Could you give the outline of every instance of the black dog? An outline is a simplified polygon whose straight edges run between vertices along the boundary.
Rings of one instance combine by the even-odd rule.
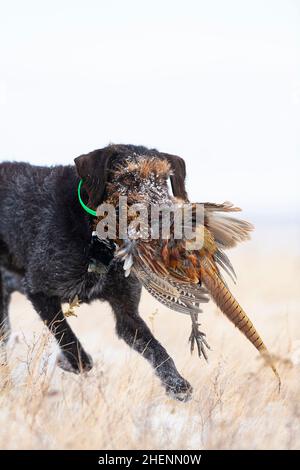
[[[77,191],[79,180],[83,179],[82,195],[89,207],[95,208],[104,200],[107,183],[113,173],[114,166],[134,153],[144,157],[155,157],[168,160],[173,170],[171,180],[174,196],[186,199],[185,184],[185,164],[181,158],[140,147],[128,145],[112,145],[74,159],[76,166],[58,166],[50,168],[21,163],[4,162],[0,166],[0,264],[1,268],[0,291],[0,335],[3,344],[7,341],[9,334],[8,306],[11,292],[18,290],[25,294],[55,337],[61,349],[59,364],[63,369],[74,372],[87,371],[92,368],[92,359],[85,351],[68,324],[61,308],[62,302],[68,302],[78,296],[81,301],[88,303],[97,299],[109,301],[115,315],[117,334],[151,363],[167,392],[181,400],[187,400],[191,394],[191,386],[177,371],[173,361],[151,332],[139,315],[138,309],[141,293],[141,284],[133,275],[125,279],[122,265],[114,260],[109,263],[113,256],[107,245],[98,251],[91,243],[94,219],[83,210],[78,200]],[[96,257],[98,263],[109,264],[102,274],[88,271],[91,259]]]

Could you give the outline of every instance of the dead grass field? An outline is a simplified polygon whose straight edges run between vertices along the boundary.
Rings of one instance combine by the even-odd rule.
[[[85,377],[68,374],[55,367],[57,348],[28,303],[21,295],[15,294],[11,307],[13,334],[9,347],[9,365],[0,369],[0,449],[275,449],[295,449],[300,447],[300,245],[299,230],[295,228],[279,231],[271,227],[262,234],[256,235],[253,241],[229,253],[238,273],[238,285],[232,289],[276,357],[283,384],[281,394],[277,393],[277,384],[271,370],[265,367],[257,352],[212,303],[206,306],[201,322],[211,347],[208,365],[194,354],[191,358],[187,342],[190,331],[190,318],[165,309],[144,292],[141,307],[142,315],[174,359],[180,371],[194,386],[193,400],[185,404],[174,401],[167,397],[146,361],[128,348],[115,335],[113,318],[108,305],[99,303],[78,308],[78,318],[71,318],[70,322],[95,361],[95,368]]]

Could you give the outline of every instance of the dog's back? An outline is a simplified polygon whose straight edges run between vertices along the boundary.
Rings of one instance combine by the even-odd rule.
[[[1,265],[17,271],[22,270],[27,260],[27,255],[30,248],[41,227],[43,216],[48,206],[53,206],[52,195],[49,186],[56,182],[58,173],[62,173],[64,168],[71,168],[61,166],[53,167],[35,166],[27,163],[11,162],[4,162],[0,164],[0,261]]]
[[[1,264],[7,265],[9,263],[11,268],[21,269],[26,257],[25,255],[28,245],[34,236],[36,221],[36,215],[41,206],[41,194],[45,179],[51,172],[50,168],[38,166],[34,166],[27,163],[9,162],[0,163],[0,240]]]

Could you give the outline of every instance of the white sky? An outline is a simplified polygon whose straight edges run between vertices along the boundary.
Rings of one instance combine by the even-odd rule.
[[[76,156],[112,142],[141,144],[183,156],[187,161],[189,194],[192,200],[221,202],[228,199],[250,212],[300,213],[300,0],[274,0],[198,0],[172,1],[96,0],[8,1],[0,0],[0,160],[12,159],[41,164],[70,163]]]

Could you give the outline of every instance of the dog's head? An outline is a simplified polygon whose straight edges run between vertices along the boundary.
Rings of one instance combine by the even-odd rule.
[[[159,152],[154,149],[147,149],[146,147],[130,145],[112,145],[75,158],[75,162],[78,174],[83,179],[83,183],[89,197],[89,205],[95,207],[99,206],[107,196],[107,189],[114,180],[114,175],[123,167],[134,160],[136,163],[140,158],[143,163],[146,171],[146,161],[149,160],[149,166],[151,169],[151,162],[158,161],[164,161],[168,164],[165,167],[165,174],[170,176],[173,194],[177,198],[187,200],[187,195],[185,187],[185,178],[186,174],[185,163],[183,159],[177,156]]]

